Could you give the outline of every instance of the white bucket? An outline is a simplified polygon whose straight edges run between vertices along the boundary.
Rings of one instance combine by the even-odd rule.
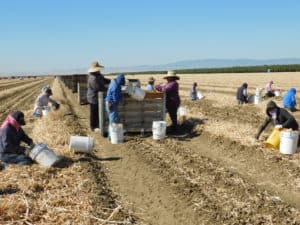
[[[92,137],[80,136],[71,136],[70,139],[69,147],[70,151],[71,149],[75,152],[91,153],[93,149],[94,141]]]
[[[256,88],[255,95],[257,96],[261,96],[262,88]]]
[[[281,94],[280,90],[276,90],[274,93],[276,97],[282,96],[281,95]]]
[[[187,114],[187,110],[188,112],[187,106],[182,106],[178,108],[178,112],[179,116],[186,116]]]
[[[296,153],[298,141],[299,135],[297,131],[282,131],[280,135],[280,153],[285,154],[292,154]]]
[[[133,86],[131,92],[129,93],[132,98],[138,100],[138,101],[142,101],[145,98],[146,92],[140,88],[136,86]]]
[[[258,104],[261,103],[261,99],[262,101],[261,96],[259,96],[255,95],[254,98],[254,104]]]
[[[124,139],[123,128],[123,124],[119,123],[114,123],[110,125],[109,126],[109,132],[112,145],[113,144],[123,143]]]
[[[36,144],[34,148],[30,151],[29,156],[31,159],[35,161],[41,165],[46,167],[50,167],[54,165],[59,159],[59,157],[50,149],[43,143],[38,143],[40,144]]]
[[[165,138],[166,134],[166,122],[164,121],[153,121],[152,127],[153,137],[154,140],[161,140]]]
[[[51,108],[47,106],[45,106],[42,110],[42,115],[45,116],[50,112]]]
[[[197,95],[198,99],[200,99],[204,98],[204,95],[199,91],[198,90]]]

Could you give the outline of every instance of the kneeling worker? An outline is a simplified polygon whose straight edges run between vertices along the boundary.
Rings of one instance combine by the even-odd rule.
[[[267,126],[267,125],[272,122],[276,129],[277,128],[281,129],[282,128],[291,129],[295,131],[299,130],[299,125],[295,119],[288,111],[283,108],[278,107],[274,101],[270,101],[267,105],[266,111],[267,117],[264,123],[260,126],[256,135],[255,136],[256,140],[257,138],[258,140],[260,135]]]
[[[21,141],[26,143],[32,148],[34,145],[32,139],[28,137],[24,131],[21,127],[26,124],[24,118],[23,112],[17,111],[8,115],[6,119],[2,125],[0,129],[0,160],[6,163],[12,163],[26,165],[33,163],[31,159],[25,155],[26,148],[20,145]]]

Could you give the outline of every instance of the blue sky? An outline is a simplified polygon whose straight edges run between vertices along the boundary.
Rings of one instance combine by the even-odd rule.
[[[246,58],[259,59],[300,57],[300,12],[300,1],[296,0],[174,0],[153,0],[149,1],[137,0],[105,0],[75,0],[71,1],[63,0],[7,0],[0,3],[0,73],[19,71],[29,72],[63,70],[89,67],[90,61],[98,60],[106,67],[162,64],[184,60],[215,58]]]

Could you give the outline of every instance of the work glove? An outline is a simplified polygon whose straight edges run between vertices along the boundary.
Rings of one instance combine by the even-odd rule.
[[[278,124],[279,125],[275,125],[275,129],[282,129],[283,128],[282,125]]]
[[[60,106],[61,105],[57,103],[53,103],[52,106],[53,110],[58,110]]]

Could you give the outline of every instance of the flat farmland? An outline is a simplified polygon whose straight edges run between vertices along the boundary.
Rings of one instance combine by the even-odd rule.
[[[19,167],[14,166],[0,172],[3,182],[0,190],[10,187],[11,175],[18,177],[17,188],[21,191],[8,195],[0,194],[0,212],[5,213],[6,219],[0,219],[1,223],[8,224],[27,222],[35,224],[75,224],[151,224],[155,225],[182,224],[294,224],[300,224],[300,157],[298,153],[291,156],[282,155],[277,151],[265,148],[263,143],[270,133],[271,129],[266,130],[258,141],[253,140],[258,127],[264,121],[267,98],[259,105],[237,105],[235,97],[236,90],[242,83],[247,82],[249,86],[248,93],[253,95],[257,87],[263,88],[268,81],[273,80],[275,89],[280,89],[283,95],[290,87],[300,88],[300,73],[255,73],[253,74],[179,74],[181,105],[188,106],[188,114],[186,119],[179,118],[181,135],[168,136],[164,141],[153,141],[150,133],[145,135],[135,134],[126,135],[124,144],[113,145],[105,138],[89,130],[89,106],[77,104],[77,96],[58,79],[53,81],[54,98],[59,99],[62,107],[59,112],[51,112],[49,117],[38,120],[31,119],[27,129],[36,141],[43,141],[55,151],[65,156],[72,162],[69,166],[40,171],[38,165],[27,167],[21,174]],[[40,83],[28,83],[15,88],[13,98],[9,89],[0,91],[0,99],[6,106],[1,109],[0,115],[2,120],[10,108],[20,108],[25,107],[18,101],[30,94],[16,89],[26,90]],[[92,157],[70,153],[68,149],[68,137],[73,134],[93,136],[95,140],[94,153]],[[198,90],[204,94],[206,98],[193,102],[189,101],[189,90],[193,82],[198,82]],[[154,76],[157,84],[164,83],[163,74],[155,75],[126,75],[126,78],[141,79],[142,87],[146,86],[148,77]],[[14,199],[21,202],[18,206],[20,216],[14,214],[1,205],[1,199],[9,205]],[[271,98],[281,106],[282,97]],[[300,122],[300,112],[292,113]],[[33,105],[33,98],[26,103]],[[29,175],[31,183],[25,183]]]

